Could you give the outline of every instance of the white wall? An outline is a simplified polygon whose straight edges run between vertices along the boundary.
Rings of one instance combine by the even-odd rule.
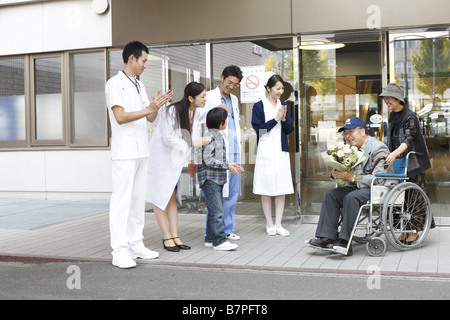
[[[107,47],[112,44],[111,10],[109,9],[103,14],[96,14],[93,7],[94,0],[77,0],[75,1],[54,1],[11,6],[0,6],[0,51],[0,55],[24,54],[67,50],[84,48]]]
[[[108,199],[112,190],[110,150],[95,150],[91,151],[37,151],[15,152],[0,152],[0,197],[49,198],[88,199]]]

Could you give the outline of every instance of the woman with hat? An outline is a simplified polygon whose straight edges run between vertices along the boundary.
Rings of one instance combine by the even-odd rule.
[[[421,132],[419,120],[415,113],[409,109],[405,102],[404,95],[404,88],[396,83],[390,83],[385,87],[380,95],[384,100],[390,111],[387,134],[386,135],[385,141],[391,153],[387,156],[386,164],[391,165],[397,157],[405,157],[411,151],[415,151],[419,154],[410,155],[408,166],[408,173],[409,181],[415,183],[423,189],[428,196],[428,188],[425,174],[425,170],[431,168],[429,155],[425,140]],[[403,234],[399,240],[409,243],[414,241],[417,237],[418,233],[410,233],[409,235]],[[416,227],[420,230],[423,226],[417,225]],[[434,218],[431,227],[434,228]]]

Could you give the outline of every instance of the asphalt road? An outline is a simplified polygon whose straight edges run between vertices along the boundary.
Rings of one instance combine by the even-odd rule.
[[[177,304],[175,313],[188,312],[195,312],[193,301],[200,307],[202,300],[227,300],[226,304],[237,304],[243,300],[263,301],[280,300],[315,300],[382,299],[386,300],[407,299],[428,299],[437,300],[450,298],[450,279],[436,278],[429,278],[381,276],[375,272],[364,275],[338,275],[266,271],[162,266],[147,264],[139,264],[135,269],[123,270],[119,269],[105,262],[28,264],[5,262],[0,262],[0,300],[20,300],[24,299],[41,300],[186,300]],[[192,309],[181,309],[185,307]]]

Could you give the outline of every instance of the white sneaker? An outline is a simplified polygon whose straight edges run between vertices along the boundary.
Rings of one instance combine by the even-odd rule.
[[[145,259],[145,260],[158,258],[159,257],[159,253],[155,251],[153,251],[145,247],[141,248],[139,248],[139,249],[135,251],[130,249],[130,255],[132,259]]]
[[[213,248],[211,247],[213,247],[213,243],[211,242],[205,242],[205,247]]]
[[[277,230],[275,226],[270,227],[266,226],[266,231],[269,236],[275,236],[277,234]]]
[[[213,248],[214,250],[227,251],[233,250],[237,248],[238,248],[238,246],[237,244],[233,244],[227,241],[225,241],[225,242],[217,246],[214,246]]]
[[[289,231],[285,229],[282,227],[278,228],[277,226],[276,230],[276,234],[278,234],[285,237],[290,235]]]
[[[123,255],[119,255],[117,256],[113,256],[112,265],[122,269],[127,269],[136,267],[136,262],[128,256]]]
[[[232,233],[228,235],[227,234],[226,239],[230,240],[234,240],[235,241],[240,240],[240,236],[237,235],[233,233]]]

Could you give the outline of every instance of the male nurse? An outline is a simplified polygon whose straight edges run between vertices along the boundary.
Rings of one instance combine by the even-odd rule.
[[[110,232],[112,252],[112,264],[122,269],[132,268],[136,266],[135,259],[156,259],[160,254],[145,247],[143,241],[143,232],[144,226],[146,178],[148,151],[148,133],[146,121],[153,122],[157,117],[159,108],[171,99],[173,94],[170,90],[161,95],[160,90],[149,100],[143,83],[136,78],[145,70],[149,51],[145,45],[137,41],[127,43],[122,54],[125,67],[107,82],[105,87],[106,99],[111,127],[112,191],[109,216],[110,220]]]

